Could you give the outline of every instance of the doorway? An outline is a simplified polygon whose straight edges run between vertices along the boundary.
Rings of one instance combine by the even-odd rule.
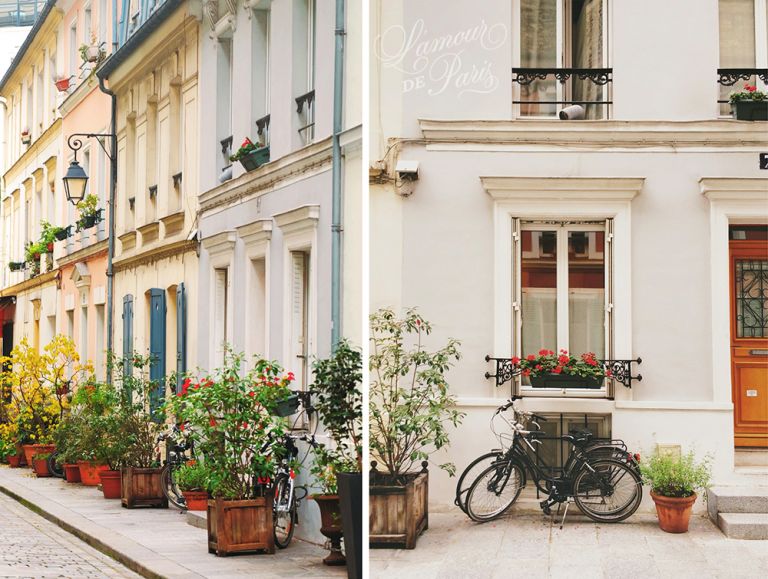
[[[732,393],[734,408],[734,438],[736,447],[768,448],[768,225],[733,225],[729,227],[730,295]]]

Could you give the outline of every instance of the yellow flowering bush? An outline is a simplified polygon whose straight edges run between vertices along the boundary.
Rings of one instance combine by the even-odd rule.
[[[11,394],[3,399],[3,416],[10,423],[15,425],[17,441],[25,444],[50,443],[54,430],[68,408],[70,395],[79,385],[92,378],[93,368],[89,362],[81,363],[73,341],[66,336],[58,335],[39,352],[24,338],[12,351],[10,356],[0,358],[0,382],[4,394]]]

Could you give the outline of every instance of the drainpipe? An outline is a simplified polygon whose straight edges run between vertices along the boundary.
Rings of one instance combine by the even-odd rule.
[[[113,287],[113,265],[115,230],[115,195],[117,176],[117,162],[116,109],[116,95],[110,90],[105,87],[103,78],[99,77],[99,87],[101,91],[111,97],[111,119],[110,124],[111,142],[110,150],[111,154],[110,167],[109,210],[108,254],[107,259],[107,348],[108,356],[113,355],[113,306],[114,302]],[[111,372],[108,367],[107,376],[107,383],[111,385],[112,379]]]
[[[342,202],[341,177],[342,163],[340,141],[343,123],[343,86],[345,31],[345,0],[336,0],[335,37],[334,72],[333,117],[332,160],[332,286],[331,290],[332,348],[335,352],[341,336],[341,240],[342,226],[341,222]]]

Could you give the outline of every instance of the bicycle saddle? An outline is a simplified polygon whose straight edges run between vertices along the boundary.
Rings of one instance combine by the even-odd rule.
[[[589,443],[592,439],[593,435],[591,431],[584,429],[570,429],[569,433],[573,438],[574,444],[581,446]]]

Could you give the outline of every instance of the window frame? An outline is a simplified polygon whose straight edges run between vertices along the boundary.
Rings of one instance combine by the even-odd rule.
[[[573,54],[568,42],[572,37],[572,18],[567,19],[565,14],[572,14],[572,8],[573,0],[557,0],[556,31],[556,48],[558,64],[557,68],[572,68]],[[522,0],[515,0],[512,9],[511,37],[518,40],[512,42],[512,68],[521,68],[521,41],[522,37],[521,20]],[[612,37],[610,33],[610,8],[608,0],[602,0],[603,7],[602,14],[602,35],[603,51],[602,68],[609,68],[610,58],[612,51]],[[522,100],[520,83],[512,82],[512,119],[559,120],[558,115],[521,115],[521,104],[514,102]],[[556,82],[556,100],[561,101],[572,99],[572,78],[564,83]],[[605,84],[605,97],[606,101],[612,101],[612,82]],[[607,107],[602,120],[610,120],[612,105],[600,105]],[[556,105],[561,107],[566,105]]]
[[[602,231],[604,235],[604,294],[603,299],[605,316],[603,322],[605,359],[613,359],[613,327],[611,295],[612,251],[612,218],[589,220],[580,220],[575,223],[566,218],[542,221],[513,217],[512,250],[512,257],[515,264],[514,273],[515,279],[512,297],[513,355],[520,357],[534,352],[522,352],[522,341],[523,315],[522,308],[522,231],[556,232],[556,263],[557,279],[555,292],[556,296],[556,352],[565,349],[573,355],[578,356],[583,352],[572,352],[570,348],[570,306],[568,232]],[[572,389],[551,389],[535,388],[522,384],[521,376],[517,376],[518,390],[522,395],[556,395],[565,394]],[[604,397],[609,394],[608,385],[605,381],[600,389],[591,391],[589,396]],[[584,390],[576,387],[575,393],[583,398]]]

